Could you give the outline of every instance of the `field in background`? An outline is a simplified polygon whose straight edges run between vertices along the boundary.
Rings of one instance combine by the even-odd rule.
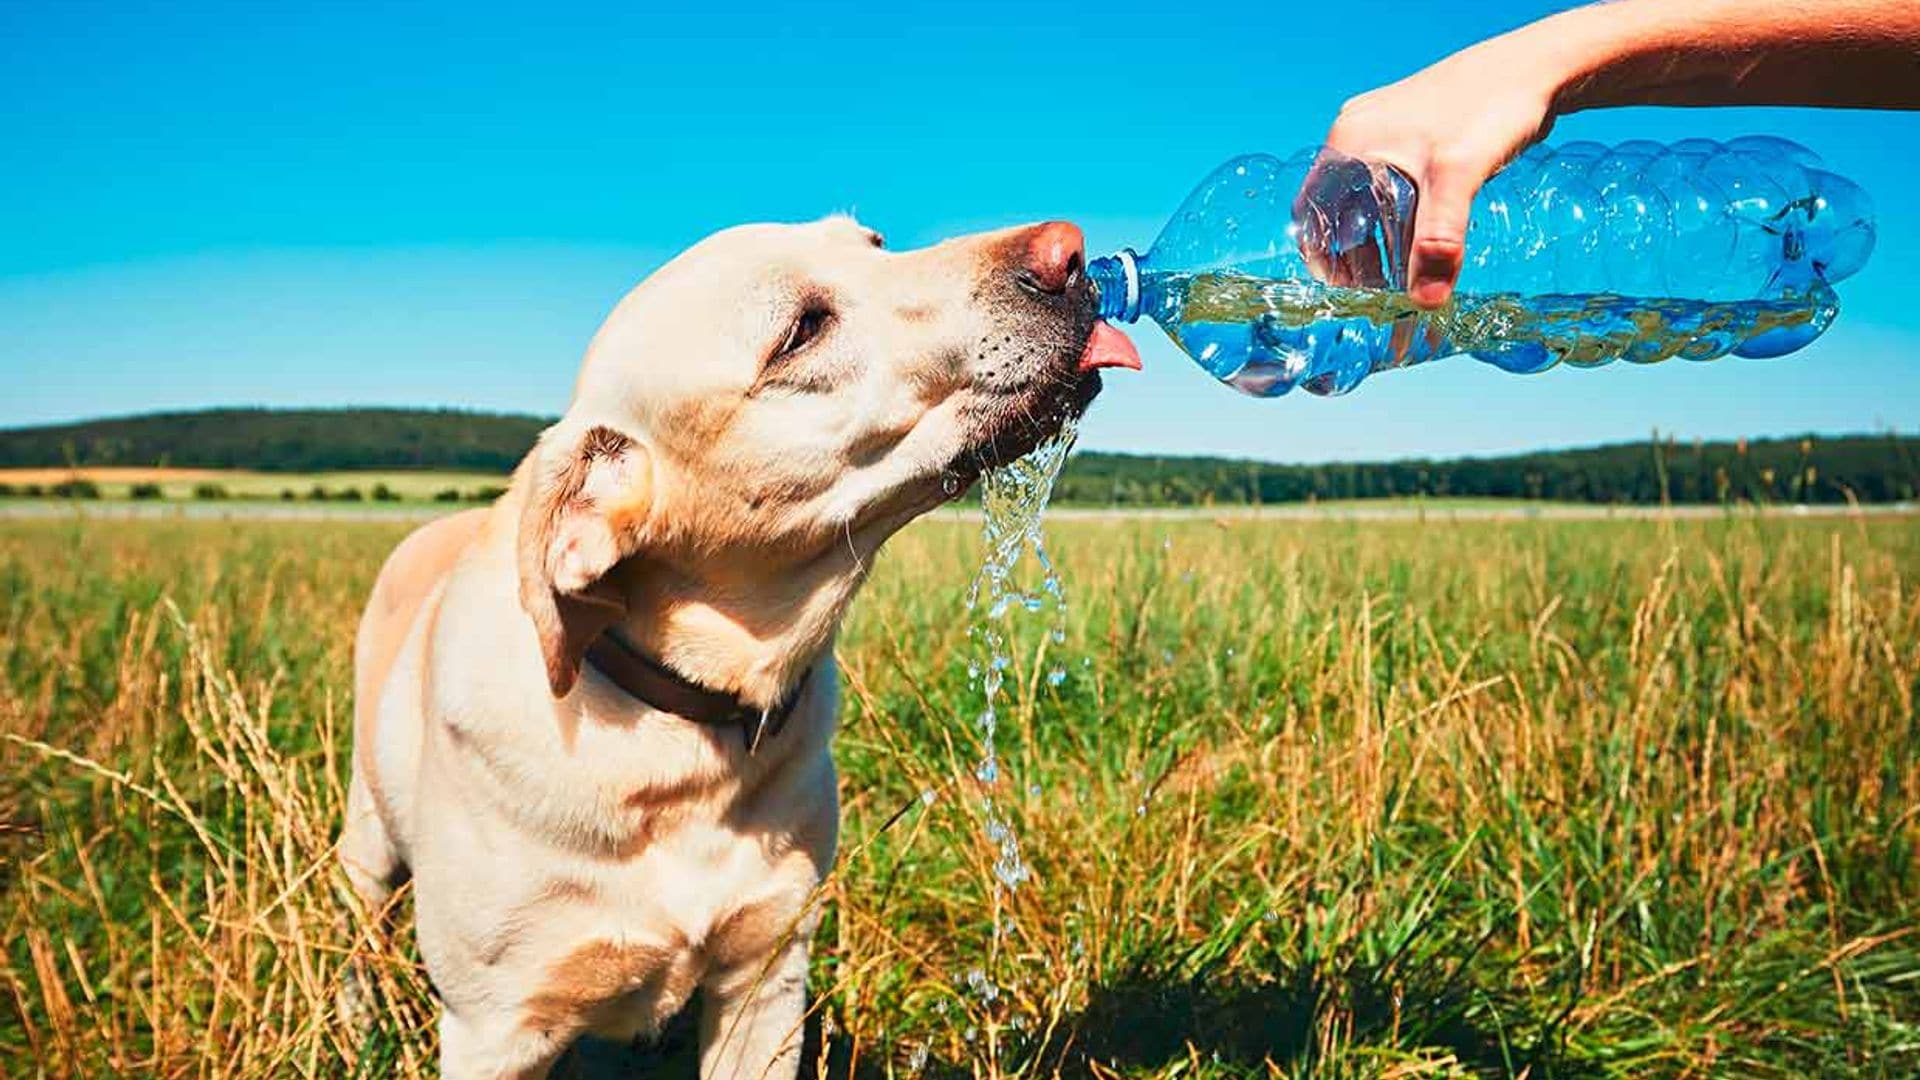
[[[217,469],[141,467],[56,468],[0,468],[0,496],[22,496],[31,487],[47,492],[59,485],[82,481],[95,485],[101,498],[117,500],[142,497],[134,488],[147,485],[158,491],[145,493],[144,497],[168,500],[204,500],[209,497],[277,502],[291,496],[298,501],[315,501],[316,487],[335,502],[349,490],[370,501],[382,488],[401,501],[425,502],[450,491],[464,499],[506,487],[508,476],[496,473],[407,470],[339,471],[289,473]],[[209,486],[217,489],[217,493],[200,490]]]
[[[890,546],[840,642],[846,698],[839,746],[846,828],[813,969],[817,1008],[809,1054],[836,1075],[1295,1076],[1913,1076],[1920,1068],[1920,536],[1916,518],[1795,520],[1453,522],[1057,521],[1051,529],[1074,609],[1065,645],[1017,618],[1013,703],[1003,707],[999,802],[1014,818],[1036,877],[1014,894],[1005,943],[990,948],[992,847],[982,833],[962,591],[980,553],[972,527],[949,519],[915,526]],[[346,777],[352,630],[361,600],[400,524],[71,521],[0,522],[0,856],[0,1073],[10,1076],[429,1076],[433,1043],[425,978],[406,960],[380,960],[378,1030],[361,1044],[329,1007],[347,956],[368,939],[329,857]],[[647,1060],[691,1076],[684,1031]],[[968,988],[976,967],[1001,989],[991,997]],[[1072,674],[1057,688],[1039,676],[1060,661]]]

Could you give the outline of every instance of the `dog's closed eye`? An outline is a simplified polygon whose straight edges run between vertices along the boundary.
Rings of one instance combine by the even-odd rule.
[[[804,306],[791,324],[783,340],[771,356],[769,362],[777,362],[801,351],[824,334],[832,322],[833,314],[823,302],[811,301]]]

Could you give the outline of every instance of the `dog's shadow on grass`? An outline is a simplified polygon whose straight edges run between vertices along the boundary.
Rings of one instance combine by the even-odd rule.
[[[1321,1074],[1315,1065],[1334,1065],[1331,1075],[1347,1075],[1348,1051],[1360,1048],[1389,1055],[1448,1056],[1481,1075],[1564,1075],[1553,1059],[1550,1024],[1507,1001],[1496,1005],[1477,990],[1448,985],[1414,986],[1352,970],[1333,977],[1323,970],[1276,971],[1262,978],[1171,975],[1140,970],[1092,989],[1086,1006],[1042,1061],[1044,1073],[1070,1077],[1111,1076],[1115,1070],[1155,1069],[1193,1061],[1225,1067],[1226,1073],[1266,1075],[1269,1065],[1293,1073]]]
[[[1347,1051],[1360,1048],[1389,1055],[1449,1056],[1480,1075],[1580,1076],[1581,1070],[1555,1052],[1557,1018],[1534,1014],[1519,1000],[1463,984],[1459,978],[1409,979],[1394,971],[1302,969],[1249,977],[1141,963],[1089,991],[1086,1007],[1066,1019],[1048,1045],[1026,1055],[1035,1075],[1086,1078],[1171,1067],[1196,1060],[1231,1074],[1265,1074],[1271,1064],[1288,1073],[1319,1073],[1318,1065],[1333,1065],[1331,1075],[1346,1075]],[[604,1080],[633,1076],[691,1078],[698,1076],[698,1042],[689,1011],[651,1045],[628,1047],[588,1042],[576,1047],[553,1073],[555,1080]],[[833,1036],[822,1054],[822,1027],[816,1011],[807,1028],[801,1077],[835,1080],[873,1080],[910,1075],[939,1080],[973,1075],[965,1064],[928,1059],[918,1073],[864,1046],[857,1061],[845,1036]]]

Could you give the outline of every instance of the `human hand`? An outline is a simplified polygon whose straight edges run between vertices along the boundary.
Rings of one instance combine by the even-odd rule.
[[[1398,82],[1351,98],[1343,107],[1325,139],[1329,148],[1361,161],[1394,166],[1416,184],[1418,197],[1407,256],[1407,294],[1417,306],[1435,308],[1448,300],[1463,263],[1465,239],[1472,201],[1485,180],[1531,143],[1545,136],[1552,124],[1554,98],[1562,81],[1561,70],[1537,47],[1510,35],[1478,44]],[[1343,268],[1309,251],[1310,260],[1333,284],[1346,284]]]

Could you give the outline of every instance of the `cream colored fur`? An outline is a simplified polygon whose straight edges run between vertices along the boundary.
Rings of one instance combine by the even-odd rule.
[[[580,1033],[628,1038],[653,1031],[700,989],[703,1075],[790,1078],[798,1067],[808,943],[819,914],[815,892],[834,861],[838,798],[830,748],[837,693],[831,650],[836,627],[883,540],[1000,453],[1016,452],[1090,397],[1095,380],[1074,370],[1092,322],[1089,293],[1042,295],[1015,282],[1031,230],[1007,230],[895,255],[851,219],[836,218],[801,226],[746,226],[713,236],[672,261],[622,300],[590,345],[567,414],[541,437],[498,504],[439,520],[415,532],[389,557],[367,606],[356,644],[356,751],[341,855],[357,892],[376,911],[410,875],[420,951],[443,1002],[442,1061],[447,1078],[540,1077]],[[685,675],[762,705],[780,699],[810,671],[802,701],[783,731],[749,756],[734,731],[704,727],[642,705],[580,661],[585,642],[610,624]],[[785,355],[797,325],[818,333]]]

